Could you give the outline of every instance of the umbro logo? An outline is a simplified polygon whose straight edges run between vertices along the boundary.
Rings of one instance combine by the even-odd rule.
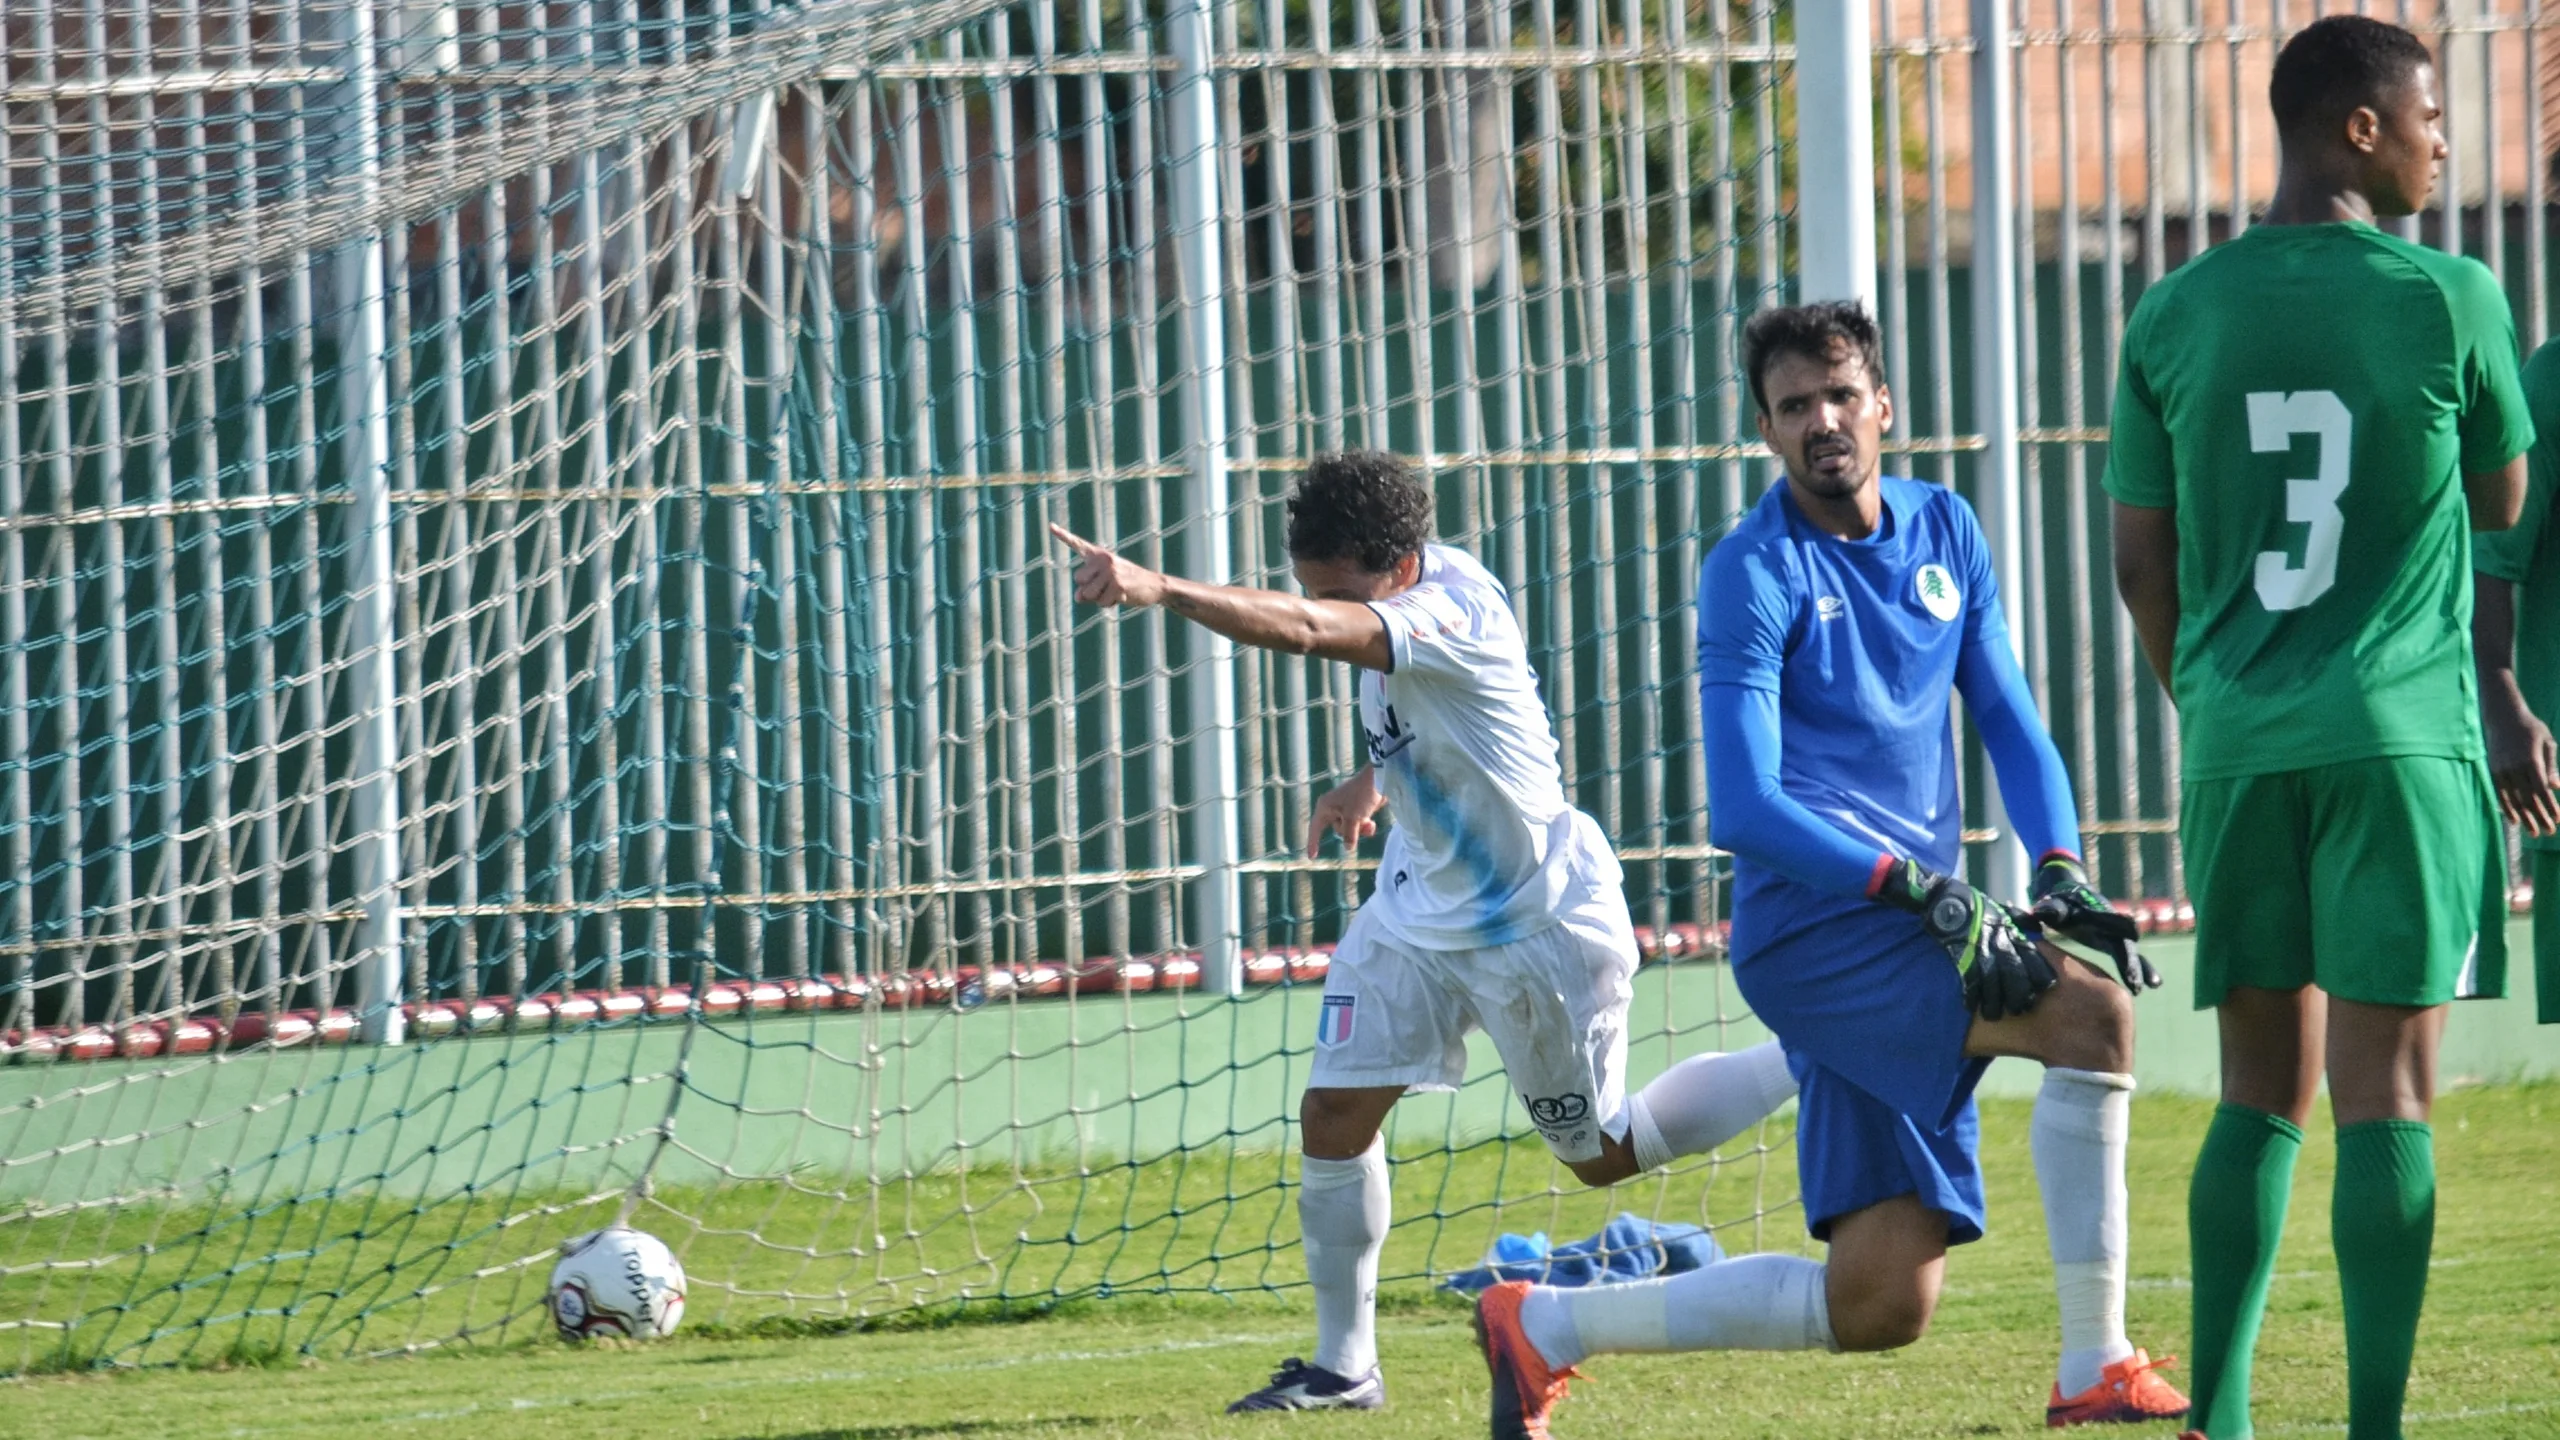
[[[1846,611],[1845,601],[1842,597],[1831,595],[1819,596],[1815,603],[1815,610],[1818,619],[1824,621],[1836,620],[1844,615]]]

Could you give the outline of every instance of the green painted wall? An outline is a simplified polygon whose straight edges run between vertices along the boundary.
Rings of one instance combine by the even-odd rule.
[[[570,1033],[439,1041],[389,1051],[314,1049],[179,1061],[76,1063],[0,1069],[0,1201],[62,1204],[113,1197],[231,1205],[359,1187],[422,1195],[618,1187],[663,1146],[655,1175],[670,1186],[802,1171],[842,1178],[974,1166],[1148,1158],[1232,1140],[1249,1149],[1280,1147],[1304,1076],[1317,993],[1304,987],[1259,992],[1233,1003],[1202,995],[1099,996],[955,1010],[763,1016],[713,1026],[625,1025]],[[1632,1071],[1639,1080],[1684,1054],[1761,1040],[1721,965],[1650,966],[1639,976]],[[2456,1006],[2441,1066],[2456,1081],[2560,1076],[2560,1029],[2533,1026],[2529,974],[2519,967],[2519,999]],[[2138,1075],[2152,1089],[2210,1094],[2217,1068],[2212,1019],[2184,1003],[2190,943],[2172,938],[2154,947],[2172,988],[2142,1001]],[[1399,1109],[1393,1143],[1404,1150],[1480,1138],[1518,1120],[1479,1036],[1475,1077],[1457,1094],[1418,1097]],[[2037,1072],[2025,1062],[2001,1061],[1985,1083],[1990,1094],[2031,1092]]]

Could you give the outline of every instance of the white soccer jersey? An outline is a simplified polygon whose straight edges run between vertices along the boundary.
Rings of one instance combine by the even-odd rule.
[[[1561,914],[1595,900],[1616,910],[1622,872],[1596,822],[1569,804],[1561,786],[1558,751],[1521,632],[1500,582],[1462,550],[1429,544],[1414,588],[1370,606],[1388,626],[1393,672],[1362,672],[1361,716],[1377,784],[1388,801],[1390,829],[1367,912],[1409,946],[1466,949],[1509,944],[1554,924]]]

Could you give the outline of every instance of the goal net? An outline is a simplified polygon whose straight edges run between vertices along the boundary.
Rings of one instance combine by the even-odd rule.
[[[0,1367],[389,1350],[534,1333],[555,1242],[620,1215],[673,1242],[690,1268],[694,1323],[821,1322],[921,1305],[1301,1284],[1288,1156],[1326,948],[1368,882],[1366,858],[1301,859],[1311,799],[1356,767],[1347,674],[1267,654],[1219,660],[1178,624],[1071,608],[1052,519],[1171,567],[1286,585],[1277,500],[1312,452],[1368,444],[1418,456],[1440,484],[1443,535],[1486,556],[1526,616],[1578,796],[1621,844],[1655,957],[1638,1006],[1638,1069],[1757,1038],[1711,956],[1717,892],[1691,744],[1685,591],[1713,525],[1755,487],[1728,369],[1735,318],[1779,291],[1783,57],[1769,9],[1570,13],[881,3],[623,5],[194,3],[134,11],[69,1],[8,18],[0,452],[0,1030]],[[1747,1140],[1711,1167],[1586,1198],[1543,1158],[1491,1067],[1397,1118],[1398,1276],[1472,1266],[1500,1231],[1589,1232],[1619,1208],[1729,1227],[1784,1207]]]
[[[1303,858],[1312,800],[1359,764],[1344,668],[1212,647],[1178,622],[1072,607],[1052,520],[1176,571],[1286,587],[1279,498],[1314,452],[1371,445],[1414,457],[1437,482],[1442,536],[1483,556],[1522,613],[1574,795],[1619,846],[1648,960],[1637,981],[1633,1075],[1763,1038],[1727,982],[1696,738],[1690,591],[1703,551],[1770,478],[1731,359],[1740,318],[1790,294],[1794,17],[1771,1],[1119,5],[942,1],[49,0],[0,19],[0,1368],[371,1353],[534,1335],[556,1242],[621,1217],[669,1240],[691,1272],[690,1321],[745,1330],[1125,1292],[1281,1292],[1300,1283],[1290,1157],[1327,949],[1369,883],[1369,856]],[[2093,160],[2063,214],[2122,241],[2026,266],[2028,384],[2037,613],[2026,641],[2114,890],[2167,898],[2175,888],[2163,717],[2114,612],[2085,598],[2102,537],[2081,501],[2114,318],[2164,258],[2162,207],[2214,226],[2210,185],[2175,188],[2156,140],[2138,194]],[[1388,1278],[1415,1287],[1476,1262],[1505,1231],[1578,1238],[1621,1211],[1719,1228],[1731,1249],[1802,1244],[1783,1119],[1710,1159],[1594,1194],[1549,1162],[1483,1048],[1463,1089],[1398,1107]],[[1967,42],[1888,4],[1877,64],[1892,370],[1916,473],[1964,484],[1981,438],[1960,425],[1962,128],[1944,122]],[[2173,75],[2062,6],[2019,53],[2089,131]],[[2258,163],[2228,136],[2194,143],[2228,210]],[[2523,23],[2465,30],[2497,75]],[[2272,33],[2234,29],[2232,54],[2262,68]],[[2205,32],[2166,27],[2194,85]]]

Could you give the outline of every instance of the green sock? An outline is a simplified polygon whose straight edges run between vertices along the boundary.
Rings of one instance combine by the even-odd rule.
[[[2338,1157],[2332,1209],[2332,1235],[2340,1277],[2347,1342],[2350,1440],[2400,1440],[2403,1405],[2427,1279],[2434,1225],[2436,1182],[2430,1126],[2418,1121],[2386,1119],[2342,1127],[2338,1132]]]
[[[2214,1440],[2243,1440],[2252,1434],[2249,1415],[2251,1362],[2279,1245],[2302,1134],[2282,1117],[2227,1103],[2218,1108],[2192,1174],[2189,1197],[2194,1365],[2190,1425]]]

